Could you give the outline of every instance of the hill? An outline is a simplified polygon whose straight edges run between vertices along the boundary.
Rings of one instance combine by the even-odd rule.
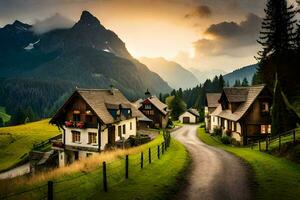
[[[147,88],[154,94],[171,92],[171,88],[160,76],[155,73],[150,71],[145,65],[133,58],[127,50],[124,42],[113,32],[107,29],[101,24],[99,20],[87,11],[83,11],[80,20],[72,27],[68,29],[60,29],[41,34],[35,34],[32,30],[32,25],[25,24],[21,22],[17,21],[0,29],[0,96],[5,98],[0,99],[0,105],[4,105],[7,109],[8,113],[14,114],[19,107],[32,109],[37,118],[46,117],[61,104],[63,97],[70,93],[76,86],[87,88],[108,88],[111,84],[118,88],[130,99],[135,99],[144,95]]]
[[[33,144],[39,143],[50,138],[60,134],[59,130],[55,126],[49,125],[49,120],[43,120],[37,122],[25,124],[26,125],[13,126],[0,128],[0,171],[2,171],[12,167],[18,163],[23,161],[28,156],[28,152],[33,148]]]
[[[163,58],[151,58],[143,57],[139,59],[142,63],[146,64],[150,70],[160,75],[172,88],[177,89],[181,88],[184,89],[195,87],[199,82],[195,76],[189,71],[177,63],[172,61],[169,61]]]
[[[250,84],[252,81],[253,76],[257,70],[258,65],[256,64],[252,65],[251,65],[243,67],[233,71],[233,72],[226,74],[223,77],[226,83],[228,81],[231,87],[232,86],[233,86],[236,80],[240,80],[242,82],[243,79],[246,78]]]
[[[194,68],[189,68],[189,72],[190,70],[197,78],[200,83],[204,83],[207,79],[212,79],[216,76],[218,76],[222,74],[222,75],[226,73],[225,71],[216,69],[206,70],[201,70]]]

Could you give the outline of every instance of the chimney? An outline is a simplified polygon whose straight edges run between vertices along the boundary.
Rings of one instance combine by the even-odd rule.
[[[146,98],[150,98],[151,96],[151,94],[147,88],[147,91],[145,93]]]

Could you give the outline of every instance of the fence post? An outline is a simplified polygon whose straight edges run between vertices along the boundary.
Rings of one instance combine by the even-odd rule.
[[[158,159],[160,159],[160,146],[158,144],[158,148],[157,153]]]
[[[125,178],[128,179],[128,175],[129,163],[128,155],[126,155],[125,164]]]
[[[164,142],[162,142],[162,154],[164,154]]]
[[[268,136],[266,139],[266,151],[268,151]]]
[[[106,166],[106,162],[103,162],[103,188],[106,193],[108,191],[107,184],[107,179]]]
[[[260,138],[258,142],[259,142],[259,151],[261,151],[261,143]]]
[[[141,169],[143,169],[143,152],[141,152]]]
[[[167,143],[168,142],[164,141],[165,150],[167,151]]]
[[[296,143],[296,132],[297,131],[293,130],[293,142]]]
[[[53,181],[48,181],[48,194],[47,199],[49,200],[53,200]]]
[[[151,164],[151,148],[149,148],[148,154],[149,164]]]

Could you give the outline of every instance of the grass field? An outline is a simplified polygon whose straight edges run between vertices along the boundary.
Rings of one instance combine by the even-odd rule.
[[[252,150],[249,148],[242,148],[225,145],[213,137],[205,133],[204,129],[200,128],[198,133],[198,137],[204,142],[212,146],[218,147],[231,153],[241,158],[249,164],[252,169],[254,176],[254,185],[256,193],[256,199],[270,199],[275,200],[279,199],[292,200],[300,198],[299,194],[300,188],[300,165],[294,163],[283,158],[276,157],[266,153],[261,152],[257,150]]]
[[[5,123],[9,121],[11,117],[11,116],[6,113],[5,108],[6,107],[1,107],[0,105],[0,118],[2,118]]]
[[[23,160],[27,157],[27,153],[31,150],[34,144],[46,140],[59,134],[59,130],[54,126],[48,124],[49,120],[43,120],[36,122],[30,123],[23,125],[7,127],[0,128],[0,171],[8,169],[12,167]]]
[[[114,152],[109,152],[103,153],[98,156],[94,156],[82,161],[77,162],[67,167],[57,169],[52,172],[39,175],[31,178],[20,180],[15,180],[11,182],[0,182],[0,194],[4,192],[20,192],[35,187],[41,188],[10,198],[11,199],[40,199],[45,197],[47,188],[46,186],[47,180],[54,180],[54,199],[122,199],[126,200],[139,199],[165,199],[172,198],[180,186],[180,180],[184,179],[184,175],[189,163],[189,159],[188,154],[183,145],[173,139],[169,148],[158,160],[157,156],[157,145],[163,141],[162,136],[159,137],[147,144],[127,150],[118,150]],[[104,160],[108,162],[107,166],[108,184],[108,193],[103,192],[102,173],[102,167],[101,165]],[[125,180],[125,162],[124,158],[125,154],[129,154],[129,179]],[[145,160],[143,169],[140,168],[140,151],[145,152]],[[148,158],[147,153],[149,148],[151,148],[152,156],[152,163],[148,164]]]

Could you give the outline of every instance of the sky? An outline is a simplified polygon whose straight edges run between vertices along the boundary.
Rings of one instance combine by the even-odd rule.
[[[239,67],[255,63],[254,57],[260,48],[256,41],[259,33],[261,23],[261,19],[264,15],[265,0],[0,0],[0,27],[17,19],[21,21],[36,25],[37,32],[42,32],[56,27],[68,27],[78,20],[82,11],[87,10],[97,17],[105,27],[114,31],[126,43],[126,47],[133,56],[137,58],[144,56],[149,57],[161,57],[178,62],[187,68],[195,68],[201,71],[206,71],[212,69],[218,69],[224,71],[230,71]],[[51,20],[56,17],[59,19],[58,14],[70,20]]]

